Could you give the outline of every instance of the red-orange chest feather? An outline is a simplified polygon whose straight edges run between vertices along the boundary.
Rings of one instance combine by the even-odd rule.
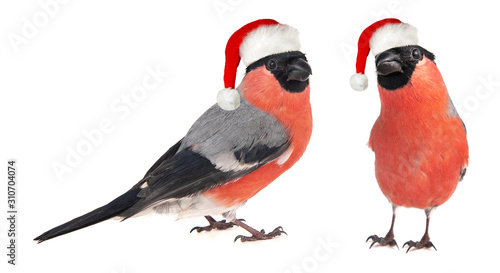
[[[410,81],[405,87],[393,91],[385,90],[379,86],[381,102],[381,113],[372,129],[369,144],[374,151],[376,156],[375,164],[377,181],[383,193],[392,203],[402,206],[424,208],[444,203],[454,191],[459,180],[461,170],[467,164],[468,148],[464,127],[458,115],[452,110],[448,94],[442,78],[434,63],[424,59],[416,68]]]

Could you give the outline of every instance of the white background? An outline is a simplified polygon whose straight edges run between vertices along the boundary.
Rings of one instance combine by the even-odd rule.
[[[5,166],[8,159],[16,159],[18,166],[18,266],[7,266],[7,221],[0,217],[1,267],[11,272],[99,272],[116,273],[153,272],[363,272],[495,272],[498,268],[499,197],[500,82],[498,25],[498,8],[486,1],[453,2],[423,1],[348,1],[336,4],[331,1],[246,1],[240,0],[170,1],[68,1],[51,7],[51,15],[41,6],[49,0],[1,2],[0,9],[1,164]],[[105,204],[132,186],[167,148],[181,138],[199,115],[215,102],[216,93],[223,87],[224,48],[228,37],[242,25],[260,18],[272,18],[295,27],[301,32],[302,46],[313,69],[311,80],[314,132],[306,154],[293,168],[252,199],[237,214],[251,226],[269,231],[281,224],[289,235],[272,240],[252,243],[232,243],[235,236],[248,233],[239,228],[189,235],[192,226],[207,224],[204,218],[179,220],[157,215],[131,219],[124,222],[108,221],[37,245],[32,239],[46,230]],[[350,90],[349,78],[355,71],[355,46],[361,30],[375,21],[390,16],[418,27],[421,45],[436,54],[436,60],[454,102],[467,127],[470,150],[470,168],[452,198],[435,212],[431,220],[430,236],[439,251],[425,250],[406,253],[394,248],[370,247],[364,240],[371,234],[385,235],[390,225],[391,208],[377,186],[373,168],[374,155],[366,145],[371,127],[380,108],[372,55],[368,57],[367,69],[370,85],[365,93]],[[399,246],[408,240],[419,240],[424,231],[425,219],[423,211],[401,208],[394,228]],[[85,156],[58,179],[53,164],[65,164],[70,150],[87,141],[83,132],[97,130],[102,119],[110,121],[113,129],[103,134],[102,140],[92,145]],[[124,106],[120,99],[142,84],[148,66],[169,73],[158,86],[139,99],[127,115],[113,109],[112,105]],[[0,207],[6,212],[6,177],[0,188]],[[22,32],[29,22],[37,24],[36,31],[24,36]],[[12,43],[12,37],[24,37],[21,44]],[[241,80],[244,68],[240,66],[237,82]]]

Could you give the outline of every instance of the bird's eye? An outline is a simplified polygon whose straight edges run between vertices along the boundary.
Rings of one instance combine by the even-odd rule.
[[[269,70],[273,70],[277,68],[277,63],[275,59],[272,59],[268,61],[267,65],[267,69]]]
[[[417,60],[421,60],[422,56],[422,55],[421,51],[417,48],[416,48],[412,50],[412,57]]]

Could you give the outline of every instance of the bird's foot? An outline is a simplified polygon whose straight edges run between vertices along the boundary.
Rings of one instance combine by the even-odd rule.
[[[399,250],[399,245],[398,247],[397,243],[394,238],[380,237],[376,235],[372,235],[368,237],[366,241],[367,242],[372,239],[372,243],[369,248],[371,249],[373,245],[374,246],[377,242],[380,246],[396,246]]]
[[[199,233],[203,231],[210,231],[214,229],[219,230],[225,230],[233,227],[237,225],[231,222],[226,222],[226,220],[222,220],[220,221],[210,221],[210,223],[208,226],[200,227],[202,226],[197,226],[191,229],[190,233],[191,233],[195,230]],[[241,221],[246,221],[243,219],[238,219]]]
[[[417,249],[428,248],[433,248],[437,251],[436,247],[435,247],[431,241],[419,241],[415,242],[411,240],[410,240],[403,245],[403,249],[407,244],[408,246],[408,248],[406,252],[407,253],[413,248]]]
[[[235,243],[240,238],[241,242],[245,242],[263,240],[271,239],[275,237],[279,236],[282,234],[288,234],[283,230],[284,229],[280,226],[276,228],[271,232],[266,234],[264,230],[262,230],[258,233],[254,234],[250,237],[241,235],[237,236],[234,240]]]

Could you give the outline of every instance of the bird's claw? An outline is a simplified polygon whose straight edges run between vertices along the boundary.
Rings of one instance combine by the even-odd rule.
[[[435,247],[431,241],[423,242],[418,241],[416,242],[415,242],[411,240],[406,242],[405,242],[403,246],[402,245],[403,249],[407,244],[408,246],[408,248],[406,252],[407,253],[413,248],[417,249],[428,248],[433,248],[437,251],[436,247]]]
[[[385,237],[380,237],[376,235],[372,235],[368,237],[366,241],[367,242],[372,239],[372,243],[369,248],[371,249],[373,245],[374,246],[377,242],[380,246],[396,246],[399,250],[399,245],[398,247],[397,243],[394,238],[389,239],[383,238]]]
[[[203,231],[210,231],[214,229],[221,230],[223,230],[231,228],[234,226],[236,226],[234,223],[230,222],[226,222],[226,220],[221,220],[221,221],[210,223],[210,225],[202,227],[200,226],[193,227],[190,232],[191,233],[195,230],[199,233]],[[243,219],[238,219],[241,221],[246,221]]]
[[[283,230],[284,229],[280,226],[276,228],[271,232],[266,234],[264,230],[262,229],[259,234],[260,235],[253,235],[249,237],[247,236],[239,235],[235,237],[234,242],[236,242],[240,238],[241,242],[245,242],[263,240],[271,239],[280,235],[283,234],[289,235]]]

